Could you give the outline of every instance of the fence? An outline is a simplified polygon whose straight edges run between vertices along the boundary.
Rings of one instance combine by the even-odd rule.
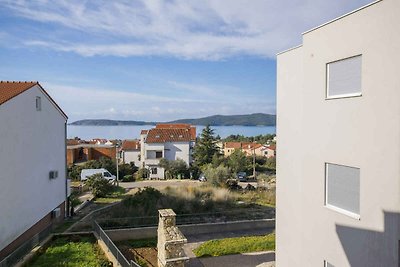
[[[251,220],[274,219],[276,215],[269,210],[249,209],[244,212],[240,210],[208,213],[179,214],[176,217],[176,225],[200,224],[211,223],[234,222],[234,221]],[[107,230],[125,228],[135,228],[157,226],[158,224],[158,216],[148,216],[144,217],[127,217],[123,218],[103,219],[98,221],[102,228]]]
[[[108,236],[96,221],[93,221],[94,225],[93,226],[94,230],[102,241],[104,242],[107,247],[107,248],[113,255],[118,262],[122,267],[139,267],[141,266],[131,260],[130,263],[118,248]]]
[[[1,261],[0,262],[0,267],[7,267],[12,266],[14,265],[26,255],[35,247],[41,243],[43,241],[51,234],[52,230],[52,224],[48,226],[43,230],[24,243],[16,249],[9,255]]]

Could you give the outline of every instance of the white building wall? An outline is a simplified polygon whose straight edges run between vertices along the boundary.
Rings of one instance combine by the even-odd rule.
[[[181,159],[185,161],[188,166],[190,162],[190,147],[189,142],[168,142],[166,143],[165,144],[165,158],[168,160],[174,160]]]
[[[396,0],[383,0],[357,12],[303,35],[303,47],[278,55],[278,121],[277,134],[280,138],[277,157],[277,266],[322,266],[325,259],[334,266],[398,266],[399,258],[400,222],[399,218],[400,208],[400,78],[398,69],[400,40],[400,2]],[[324,207],[325,194],[324,190],[325,162],[334,163],[357,167],[361,169],[360,204],[360,221],[348,216]],[[326,78],[326,64],[333,61],[362,54],[362,97],[325,100]]]
[[[167,142],[165,143],[145,143],[144,147],[144,151],[142,152],[145,156],[145,166],[148,168],[157,167],[157,174],[150,174],[150,178],[155,178],[164,179],[165,177],[164,172],[164,168],[158,167],[159,161],[161,159],[156,159],[156,151],[163,151],[163,158],[164,158],[170,161],[180,159],[184,160],[188,166],[191,162],[190,143],[188,142]]]
[[[0,250],[32,226],[64,201],[66,196],[66,182],[65,119],[37,86],[13,98],[0,106],[0,218]],[[42,111],[36,111],[35,100],[37,95],[41,97]],[[53,170],[58,170],[58,178],[50,180],[48,173]]]
[[[135,151],[123,151],[123,161],[126,163],[134,162],[135,166],[137,167],[141,167],[141,161],[139,160],[141,157],[141,151],[139,150]]]

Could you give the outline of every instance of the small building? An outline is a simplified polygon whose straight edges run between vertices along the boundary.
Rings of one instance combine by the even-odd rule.
[[[224,143],[224,156],[227,157],[231,155],[235,150],[240,150],[246,154],[246,156],[253,156],[253,154],[260,157],[270,157],[275,155],[273,151],[272,150],[272,146],[269,146],[256,143],[252,142],[228,142]]]
[[[141,167],[141,153],[140,148],[141,148],[140,144],[140,140],[124,140],[122,143],[120,151],[121,151],[121,159],[122,163],[133,163],[137,167]]]
[[[91,160],[98,160],[103,157],[105,157],[114,160],[116,157],[116,146],[112,144],[106,144],[84,143],[75,144],[67,145],[67,163],[69,166],[73,164],[82,163]]]
[[[67,116],[38,82],[8,82],[0,81],[0,171],[0,261],[30,239],[63,219],[66,214],[66,205],[69,192],[66,177],[66,130]]]
[[[151,179],[164,179],[164,169],[159,166],[160,159],[164,158],[171,161],[173,160],[182,159],[189,166],[193,161],[192,157],[193,149],[195,142],[196,132],[196,128],[188,124],[158,124],[155,128],[148,130],[142,130],[140,143],[141,153],[141,163],[142,167],[149,169]]]

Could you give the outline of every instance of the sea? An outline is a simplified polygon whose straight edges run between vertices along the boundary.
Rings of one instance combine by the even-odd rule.
[[[73,138],[78,137],[85,140],[88,140],[96,138],[113,139],[139,139],[141,130],[151,129],[155,127],[154,125],[126,126],[85,126],[67,125],[67,138]],[[230,135],[257,136],[255,135],[276,134],[276,126],[210,126],[214,131],[215,135],[219,135],[222,139]],[[205,126],[197,125],[197,135],[199,135]]]

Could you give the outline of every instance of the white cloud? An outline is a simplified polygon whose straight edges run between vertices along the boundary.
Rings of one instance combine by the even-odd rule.
[[[60,51],[72,52],[85,56],[105,55],[122,56],[141,56],[146,55],[169,56],[187,59],[216,60],[234,56],[248,55],[264,57],[273,57],[278,52],[301,42],[301,32],[369,2],[369,0],[348,1],[344,0],[331,1],[297,0],[270,1],[266,0],[209,0],[199,1],[177,0],[171,1],[153,0],[87,1],[76,0],[40,1],[20,0],[16,1],[0,0],[0,4],[18,16],[52,25],[62,25],[70,34],[54,33],[45,27],[29,39],[22,35],[21,41],[24,45],[48,48]]]

